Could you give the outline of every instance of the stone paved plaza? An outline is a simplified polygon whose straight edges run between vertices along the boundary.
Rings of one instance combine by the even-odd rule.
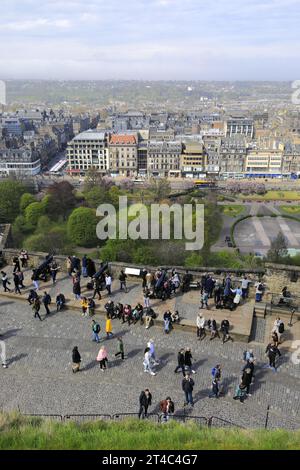
[[[195,370],[194,409],[186,411],[193,416],[217,416],[243,426],[264,426],[267,406],[271,404],[269,426],[300,427],[300,365],[293,364],[289,352],[284,352],[277,374],[261,367],[265,363],[264,344],[252,343],[258,361],[255,382],[251,389],[252,397],[248,397],[244,405],[231,399],[238,381],[242,365],[242,354],[247,344],[238,342],[222,344],[219,339],[198,341],[193,333],[176,330],[165,336],[161,327],[154,326],[147,330],[141,325],[123,326],[119,320],[113,320],[113,333],[122,335],[127,359],[123,362],[113,357],[118,347],[115,337],[109,340],[104,339],[104,318],[97,316],[102,328],[101,343],[107,345],[109,357],[109,369],[102,374],[95,360],[100,346],[91,341],[91,320],[81,316],[80,312],[71,309],[58,313],[54,312],[41,322],[33,317],[31,307],[25,302],[0,296],[0,332],[7,347],[8,369],[0,369],[0,407],[4,410],[19,409],[22,413],[62,414],[87,413],[112,414],[124,412],[137,412],[139,392],[147,386],[153,393],[153,405],[150,410],[157,413],[159,401],[170,395],[175,403],[176,413],[183,414],[183,393],[181,389],[182,373],[174,374],[179,348],[188,346],[192,349]],[[160,364],[157,368],[157,376],[151,376],[143,372],[143,352],[149,338],[154,339]],[[208,399],[211,382],[211,369],[218,363],[222,364],[225,396],[215,399]],[[74,375],[71,370],[71,350],[77,344],[82,357],[82,370]],[[40,313],[45,314],[43,305]]]

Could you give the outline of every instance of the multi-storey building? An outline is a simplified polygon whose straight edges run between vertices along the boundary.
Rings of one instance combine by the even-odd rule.
[[[133,134],[115,134],[111,136],[108,147],[109,163],[109,169],[112,176],[119,176],[132,177],[137,175],[138,165],[138,140],[137,135]]]
[[[108,156],[105,133],[89,130],[74,137],[67,147],[67,155],[69,172],[83,174],[91,167],[96,168],[101,174],[106,174],[108,170]]]
[[[282,175],[283,148],[277,148],[275,149],[272,148],[268,149],[248,149],[247,154],[245,165],[246,176],[251,177],[277,177]]]
[[[23,148],[14,149],[0,148],[0,175],[11,175],[13,174],[25,176],[33,176],[39,174],[41,170],[41,164],[39,154],[37,151],[27,147],[21,147]]]
[[[231,118],[227,120],[225,124],[226,136],[230,137],[234,135],[244,135],[253,138],[254,134],[254,124],[252,119],[249,119],[241,116],[237,117],[232,116]]]
[[[292,173],[298,175],[300,175],[300,145],[298,144],[291,144],[289,143],[285,145],[285,147],[283,156],[282,167],[282,173],[284,174],[288,174]]]
[[[196,178],[200,177],[204,173],[206,165],[206,153],[203,144],[198,142],[191,142],[183,144],[183,151],[181,155],[181,159],[180,163],[182,176],[187,177]]]
[[[233,176],[243,173],[245,167],[245,163],[247,152],[247,148],[245,139],[241,138],[242,139],[225,139],[222,143],[221,147],[219,151],[219,157],[220,175],[229,174]]]
[[[155,176],[166,177],[179,176],[181,172],[180,169],[180,158],[182,151],[182,143],[178,141],[167,141],[163,142],[155,141],[149,141],[148,146],[148,176]]]

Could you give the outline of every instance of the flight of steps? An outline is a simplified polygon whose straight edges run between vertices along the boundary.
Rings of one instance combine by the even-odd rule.
[[[255,302],[254,309],[254,316],[261,318],[265,318],[266,314],[266,303],[260,302],[256,303]]]

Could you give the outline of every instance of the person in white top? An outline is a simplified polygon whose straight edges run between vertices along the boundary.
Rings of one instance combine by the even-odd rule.
[[[241,280],[242,298],[245,299],[249,296],[248,295],[250,281],[247,277],[246,274],[242,280]]]
[[[202,340],[206,335],[205,326],[205,317],[200,313],[198,313],[196,322],[197,328],[197,334],[198,340]]]
[[[111,295],[111,291],[112,279],[110,275],[111,274],[106,274],[105,278],[106,288],[108,292],[108,295]]]

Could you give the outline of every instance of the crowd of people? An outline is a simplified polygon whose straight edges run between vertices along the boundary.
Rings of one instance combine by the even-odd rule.
[[[185,293],[191,288],[193,278],[188,271],[181,277],[174,268],[170,274],[162,268],[152,272],[145,269],[141,271],[143,301],[137,302],[134,307],[127,303],[115,302],[112,298],[112,277],[107,264],[101,263],[97,271],[94,261],[85,255],[81,260],[75,256],[67,257],[67,271],[72,283],[72,291],[74,298],[80,302],[83,317],[94,317],[96,305],[95,300],[102,300],[103,290],[107,291],[104,306],[106,316],[103,337],[100,323],[93,318],[91,322],[91,340],[98,344],[104,340],[116,339],[114,357],[123,361],[127,358],[122,337],[114,334],[112,320],[117,319],[123,324],[133,325],[138,323],[144,325],[147,330],[157,316],[151,306],[151,299],[156,298],[164,300],[180,292]],[[225,315],[219,326],[213,314],[206,320],[203,310],[209,310],[212,302],[217,309],[235,310],[249,295],[250,280],[245,276],[239,282],[233,281],[229,274],[221,281],[208,274],[203,274],[200,283],[199,312],[196,319],[197,337],[200,342],[208,335],[210,342],[218,337],[224,343],[234,340],[230,334],[231,325]],[[50,308],[52,300],[48,291],[44,290],[43,294],[39,296],[40,280],[51,279],[54,286],[57,282],[57,275],[61,268],[52,255],[48,255],[40,267],[34,269],[32,276],[33,288],[30,289],[27,300],[33,311],[34,317],[42,321],[41,312],[42,305],[46,316],[51,313]],[[193,364],[193,356],[190,346],[178,350],[177,363],[174,373],[182,372],[181,387],[184,399],[184,406],[194,407],[194,393],[195,383],[192,377],[197,372]],[[243,356],[243,364],[239,373],[240,379],[233,398],[243,404],[246,397],[251,397],[251,386],[254,380],[254,371],[257,363],[252,349],[248,349]],[[277,372],[277,360],[281,355],[279,348],[284,330],[284,322],[279,317],[275,320],[271,333],[270,341],[265,350],[268,361],[266,366]],[[28,267],[29,258],[26,250],[22,250],[19,256],[13,258],[13,276],[14,292],[20,294],[25,287],[23,270]],[[155,377],[158,373],[157,368],[160,364],[153,339],[149,339],[145,348],[143,356],[143,372]],[[224,394],[223,373],[221,364],[217,364],[211,370],[210,398],[219,398]],[[149,408],[153,402],[151,391],[147,388],[141,392],[139,399],[139,418],[147,418]],[[166,309],[163,315],[163,332],[168,335],[175,324],[180,322],[180,312]],[[107,371],[111,360],[105,342],[94,356],[101,372]],[[168,395],[159,405],[163,420],[167,421],[175,411],[175,404]],[[72,350],[72,370],[75,374],[80,371],[82,358],[77,346]],[[128,293],[126,272],[122,269],[118,277],[120,292]],[[67,302],[65,296],[61,291],[55,297],[56,311],[62,310]],[[5,271],[1,271],[3,290],[8,293],[12,290],[10,280]],[[255,296],[257,302],[261,301],[265,288],[261,282],[257,282]],[[81,283],[83,278],[90,295],[82,295]]]

